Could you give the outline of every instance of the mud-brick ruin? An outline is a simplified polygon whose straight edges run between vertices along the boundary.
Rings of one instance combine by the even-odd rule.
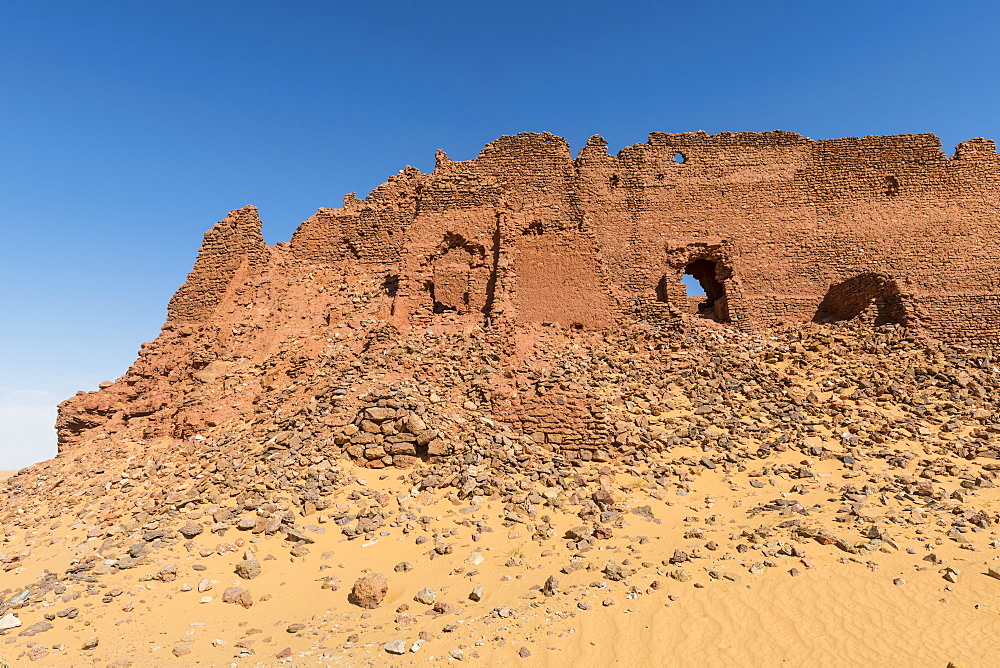
[[[531,349],[547,337],[591,351],[608,332],[682,333],[705,327],[754,334],[782,324],[855,320],[877,326],[894,324],[945,342],[991,348],[1000,336],[1000,247],[995,242],[1000,221],[1000,164],[993,140],[975,139],[961,143],[949,158],[933,134],[821,140],[780,132],[659,134],[610,156],[603,138],[593,136],[574,159],[565,139],[543,132],[500,137],[469,161],[454,161],[439,150],[433,174],[407,167],[361,200],[350,194],[341,208],[323,208],[300,226],[289,243],[265,244],[255,207],[236,210],[208,232],[194,269],[169,304],[167,324],[126,376],[97,393],[82,393],[62,405],[59,426],[63,450],[102,434],[186,438],[238,424],[257,424],[259,433],[304,409],[316,414],[306,438],[322,438],[373,465],[414,463],[416,457],[453,454],[471,446],[460,426],[450,436],[428,420],[447,405],[463,420],[485,420],[500,432],[551,448],[609,457],[607,430],[614,383],[601,384],[590,375],[541,381],[551,365]],[[682,280],[686,273],[703,285],[705,297],[688,296]],[[295,429],[271,430],[269,438],[278,442]]]

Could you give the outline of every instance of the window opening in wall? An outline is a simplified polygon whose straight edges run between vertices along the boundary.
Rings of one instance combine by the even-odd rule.
[[[609,182],[611,188],[615,188],[618,187],[620,180],[619,175],[615,174],[610,177]]]
[[[700,282],[691,275],[685,273],[682,277],[682,282],[689,297],[707,297],[706,293]]]
[[[725,286],[718,278],[716,262],[706,259],[699,259],[693,261],[686,266],[683,273],[682,280],[689,298],[694,298],[698,300],[697,309],[699,315],[723,322],[728,320],[725,314]]]
[[[678,164],[682,164],[686,162],[686,156],[682,153],[679,152],[674,154],[673,159],[674,157],[674,162]]]

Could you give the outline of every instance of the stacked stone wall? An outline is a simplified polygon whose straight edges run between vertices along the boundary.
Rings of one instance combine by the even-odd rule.
[[[349,195],[341,209],[322,209],[298,229],[289,247],[294,256],[308,263],[381,265],[392,284],[396,325],[557,323],[564,327],[599,329],[636,319],[664,328],[687,328],[701,316],[750,332],[782,323],[815,320],[831,290],[869,274],[884,277],[904,302],[907,324],[948,340],[995,344],[998,339],[992,306],[1000,290],[996,269],[1000,260],[1000,166],[993,141],[978,139],[961,143],[949,158],[933,134],[814,140],[789,132],[652,134],[647,141],[609,155],[605,140],[594,136],[574,160],[564,139],[544,132],[500,137],[472,160],[452,160],[440,151],[432,175],[408,167],[362,200]],[[171,305],[171,317],[189,320],[208,317],[240,261],[254,262],[266,249],[250,229],[243,240],[224,230],[207,235],[203,259]],[[724,295],[699,313],[680,281],[687,267],[699,259],[713,264]],[[886,299],[876,290],[870,299]]]

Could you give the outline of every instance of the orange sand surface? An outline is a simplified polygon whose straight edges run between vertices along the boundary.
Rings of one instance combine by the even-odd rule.
[[[985,574],[1000,561],[987,543],[995,533],[970,534],[974,550],[948,539],[932,519],[899,526],[879,549],[863,555],[773,529],[789,516],[756,507],[776,499],[792,499],[811,509],[803,524],[843,534],[835,519],[842,506],[828,489],[849,479],[861,486],[878,468],[858,473],[831,459],[810,462],[816,482],[713,470],[694,478],[686,495],[646,492],[642,477],[594,469],[591,473],[613,491],[622,514],[611,535],[583,553],[566,547],[565,531],[580,523],[576,516],[550,507],[553,536],[532,539],[520,522],[498,517],[503,505],[486,499],[459,501],[452,491],[422,492],[401,488],[398,474],[351,469],[360,480],[337,493],[344,502],[353,490],[377,489],[391,514],[412,510],[422,521],[413,528],[384,526],[375,539],[343,537],[331,510],[300,520],[313,542],[304,556],[291,556],[283,538],[230,529],[221,536],[206,531],[142,558],[134,569],[95,568],[92,582],[71,583],[59,596],[16,611],[23,625],[0,636],[0,662],[28,666],[25,653],[40,642],[49,650],[36,665],[403,665],[464,662],[471,665],[748,666],[810,665],[987,666],[1000,656],[1000,581]],[[8,532],[0,551],[12,543],[29,545],[32,558],[2,574],[3,587],[15,592],[32,586],[46,570],[63,573],[73,560],[100,551],[103,535],[87,537],[90,526],[54,519],[22,532]],[[347,602],[353,581],[371,570],[386,575],[389,594],[378,608],[368,611]],[[249,581],[233,572],[249,548],[260,562],[263,573]],[[228,586],[247,588],[255,602],[249,609],[221,602]],[[425,586],[447,605],[441,615],[413,598]],[[53,628],[30,638],[15,635],[47,615],[54,615]],[[176,520],[212,525],[211,519],[185,505]],[[613,560],[628,576],[618,582],[605,576],[605,566]],[[996,488],[981,491],[980,503],[998,505],[1000,494]],[[385,652],[385,643],[403,639],[407,651],[399,656]],[[770,463],[801,464],[803,454],[788,452]],[[559,579],[555,593],[547,597],[539,589],[550,575]],[[680,566],[667,563],[677,548],[693,556]],[[480,602],[468,597],[477,584],[484,588]],[[99,639],[95,649],[81,650],[89,638]],[[402,561],[413,565],[406,573],[393,570]],[[887,498],[881,511],[894,511],[895,502]],[[794,546],[796,556],[782,554],[782,545]],[[427,640],[409,651],[423,631]]]

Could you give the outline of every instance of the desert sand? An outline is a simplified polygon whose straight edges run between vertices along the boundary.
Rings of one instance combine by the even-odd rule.
[[[17,473],[16,469],[11,470],[0,470],[0,480],[6,479],[13,475]]]
[[[578,485],[573,495],[549,495],[541,533],[525,514],[512,514],[498,498],[458,499],[453,489],[416,491],[402,473],[343,467],[347,479],[329,510],[301,520],[301,542],[248,523],[224,528],[195,504],[182,505],[167,521],[125,524],[139,559],[130,564],[97,555],[108,551],[105,533],[68,515],[38,520],[6,533],[0,556],[29,552],[31,557],[9,563],[3,576],[6,601],[27,588],[29,605],[12,610],[22,625],[4,632],[0,658],[14,666],[34,657],[41,665],[391,665],[466,662],[473,664],[671,666],[740,665],[871,665],[902,666],[989,665],[999,650],[996,531],[972,526],[964,540],[949,539],[950,520],[961,516],[962,502],[945,498],[932,509],[876,492],[858,506],[842,490],[880,484],[902,472],[881,460],[847,463],[835,458],[813,459],[789,450],[762,459],[756,467],[705,469],[669,492],[637,467],[628,472],[597,464],[575,468]],[[385,575],[389,591],[376,609],[362,609],[347,599],[354,581],[371,571]],[[609,514],[591,548],[571,540],[588,533],[576,513],[595,497]],[[367,535],[345,536],[341,531],[362,508],[377,508],[396,520]],[[843,522],[852,508],[869,514],[880,538],[872,539]],[[229,586],[249,591],[250,607],[223,602]],[[235,572],[246,556],[259,565],[260,574],[246,580]],[[989,508],[999,501],[996,487],[977,491],[976,504]],[[169,523],[192,537],[157,535]],[[945,492],[963,489],[957,477],[941,481]],[[424,588],[435,592],[434,600],[413,600]],[[385,650],[399,639],[403,655]],[[469,599],[475,587],[483,587],[480,600]]]

